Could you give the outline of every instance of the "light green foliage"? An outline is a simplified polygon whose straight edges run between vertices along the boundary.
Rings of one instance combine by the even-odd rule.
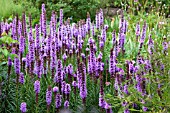
[[[140,26],[141,30],[144,22],[145,20],[148,26],[146,34],[146,38],[144,43],[144,47],[142,48],[141,55],[148,59],[149,58],[156,73],[152,73],[145,76],[149,82],[147,82],[146,89],[149,94],[147,95],[149,96],[142,96],[142,94],[136,91],[135,84],[136,86],[136,82],[135,82],[131,85],[130,85],[128,89],[130,93],[131,94],[127,95],[122,92],[119,93],[125,95],[122,99],[118,96],[114,96],[114,92],[108,92],[105,97],[108,102],[113,104],[112,105],[113,109],[114,109],[116,113],[117,111],[122,112],[125,108],[121,107],[123,102],[128,102],[128,107],[126,108],[129,108],[130,112],[134,113],[135,112],[143,112],[142,110],[142,106],[144,106],[148,107],[149,111],[154,112],[169,112],[170,108],[170,99],[169,97],[170,91],[166,89],[169,89],[170,80],[169,75],[170,63],[169,61],[170,55],[169,53],[167,56],[162,53],[162,49],[163,37],[167,37],[167,42],[169,42],[170,41],[168,33],[169,19],[165,18],[154,11],[147,15],[142,12],[138,12],[139,16],[135,16],[132,14],[124,14],[126,19],[128,20],[128,31],[126,34],[125,48],[126,52],[124,57],[120,56],[117,58],[120,65],[126,65],[124,64],[126,60],[136,60],[136,58],[138,51],[139,47],[139,43],[136,43],[136,39],[135,30],[137,22],[141,23],[140,24]],[[148,45],[147,46],[148,41],[148,37],[150,33],[151,34],[154,41],[155,52],[151,57],[147,51]],[[162,85],[161,89],[162,95],[161,99],[157,92],[158,90],[158,84]],[[161,71],[159,66],[158,65],[159,61],[163,63],[165,67],[163,72]],[[132,104],[135,103],[138,105],[138,110],[134,109],[133,110]],[[112,24],[108,24],[112,27],[110,27],[110,31],[115,30]],[[143,104],[140,100],[143,100],[147,103]],[[144,70],[144,68],[141,64],[141,70]],[[129,81],[126,81],[122,83],[124,84]],[[160,24],[160,22],[162,22],[165,24]],[[116,25],[116,22],[113,24]],[[170,53],[170,48],[169,50],[168,54],[169,52]],[[160,109],[160,107],[162,108],[164,109]],[[126,70],[126,68],[123,69]],[[159,78],[159,80],[156,79]],[[113,17],[116,18],[118,17]]]
[[[8,49],[6,45],[9,45],[13,43],[18,43],[18,41],[12,39],[10,36],[6,35],[0,38],[0,46],[1,44],[0,51],[0,56],[1,60],[0,58],[0,64],[1,64],[7,61],[7,58],[10,57],[11,59],[15,59],[13,58],[18,56],[14,54],[11,54],[9,48]]]
[[[21,4],[14,4],[13,0],[0,0],[0,19],[5,18],[7,18],[14,14],[20,14],[18,15],[22,14],[23,8]]]

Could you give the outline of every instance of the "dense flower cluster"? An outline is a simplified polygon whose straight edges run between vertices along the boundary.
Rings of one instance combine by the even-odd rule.
[[[34,81],[34,89],[36,97],[36,103],[38,107],[38,96],[41,94],[40,89],[40,84],[47,89],[46,92],[46,98],[47,110],[50,110],[50,105],[54,102],[56,110],[59,110],[63,105],[66,109],[73,105],[72,98],[81,100],[83,105],[86,106],[89,93],[88,82],[90,81],[94,86],[96,97],[98,94],[98,104],[100,108],[106,110],[106,113],[113,113],[112,108],[112,104],[105,99],[105,91],[110,92],[105,86],[109,86],[111,83],[111,90],[116,97],[123,98],[130,95],[131,91],[130,87],[133,85],[135,90],[143,96],[143,97],[148,95],[146,84],[150,81],[146,75],[150,73],[154,73],[152,61],[150,59],[156,50],[154,40],[150,32],[147,40],[147,32],[148,26],[145,21],[141,32],[139,21],[136,25],[135,33],[136,37],[136,41],[139,45],[136,58],[126,59],[127,54],[126,51],[126,44],[129,40],[127,37],[129,23],[128,22],[123,15],[121,15],[118,32],[114,30],[110,32],[109,37],[108,34],[109,26],[104,24],[103,10],[101,9],[96,12],[95,21],[91,23],[90,13],[87,13],[87,20],[81,20],[77,23],[70,24],[70,19],[64,20],[63,10],[60,9],[59,21],[57,18],[56,12],[53,11],[48,26],[47,24],[45,4],[42,4],[42,11],[40,17],[40,22],[32,29],[32,23],[31,16],[29,16],[29,29],[27,30],[26,16],[23,13],[21,21],[17,17],[13,19],[11,24],[5,23],[0,23],[0,34],[4,31],[11,31],[12,39],[18,40],[19,44],[14,44],[12,47],[12,53],[19,55],[13,60],[8,56],[8,65],[10,68],[13,64],[19,83],[24,84],[26,76],[30,76],[30,82]],[[123,100],[122,105],[124,109],[124,113],[130,113],[129,106],[135,108],[138,104],[129,105],[131,104]],[[148,41],[147,48],[149,54],[149,58],[142,56],[141,53],[145,41]],[[162,43],[163,52],[166,56],[168,53],[168,43],[166,38],[165,37]],[[160,76],[164,72],[165,66],[161,61],[157,64],[161,71]],[[25,113],[27,110],[25,102],[22,102],[20,108],[21,112]],[[161,99],[161,91],[159,91],[161,87],[161,83],[158,83],[158,94]],[[145,112],[149,109],[147,106],[142,105],[141,109]],[[105,48],[109,43],[111,47]],[[159,81],[159,78],[155,78],[156,81]],[[119,59],[123,56],[123,61]]]

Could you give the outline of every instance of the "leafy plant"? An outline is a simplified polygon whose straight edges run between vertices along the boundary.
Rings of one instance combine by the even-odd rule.
[[[21,15],[23,10],[23,8],[21,4],[16,4],[12,1],[14,0],[0,0],[0,6],[1,4],[0,9],[0,20],[3,19],[9,18],[10,16],[14,14],[14,15],[17,14]]]

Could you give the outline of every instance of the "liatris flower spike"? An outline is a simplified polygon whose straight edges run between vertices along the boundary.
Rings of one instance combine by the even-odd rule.
[[[20,109],[22,113],[26,113],[27,109],[26,107],[26,103],[24,102],[22,102],[20,106]]]

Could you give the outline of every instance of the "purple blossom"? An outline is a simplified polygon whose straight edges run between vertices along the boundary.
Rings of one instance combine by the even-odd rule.
[[[36,80],[34,84],[34,90],[36,94],[40,93],[40,81],[38,80]]]
[[[24,51],[25,44],[24,41],[25,43],[24,38],[22,35],[19,40],[19,52],[22,54]]]
[[[73,81],[72,84],[73,87],[76,87],[77,85],[76,81]]]
[[[64,53],[63,57],[62,57],[65,62],[67,58],[67,57],[66,53]]]
[[[86,51],[89,51],[91,49],[87,48],[86,47]]]
[[[151,64],[149,60],[145,60],[145,63],[144,61],[145,66],[144,66],[146,71],[149,71],[151,68]]]
[[[104,108],[106,103],[105,102],[104,97],[103,99],[103,95],[99,95],[99,106],[102,108]]]
[[[38,61],[36,63],[36,73],[38,76],[38,78],[41,78],[42,70],[42,62],[39,58]]]
[[[8,59],[8,66],[12,66],[12,60],[9,56]]]
[[[100,21],[99,17],[100,19],[99,12],[96,12],[95,21],[96,19],[96,27],[98,30],[100,26],[99,19]]]
[[[91,14],[87,13],[86,26],[87,26],[86,29],[88,31],[90,31],[91,26],[91,22],[90,15]]]
[[[69,101],[67,99],[64,103],[64,107],[67,108],[69,107]]]
[[[43,36],[45,38],[47,33],[46,32],[46,13],[45,4],[42,4],[42,12],[41,17],[42,25],[41,23]]]
[[[83,83],[80,87],[80,97],[83,99],[87,97],[87,91],[85,83],[84,85]]]
[[[69,64],[68,67],[68,74],[73,75],[73,68],[72,64]]]
[[[20,61],[18,57],[15,57],[14,61],[14,65],[15,73],[18,74],[20,73]]]
[[[107,31],[109,27],[108,25],[104,25],[104,29]]]
[[[168,49],[168,42],[164,41],[162,44],[163,48],[163,51],[167,51]]]
[[[100,49],[104,48],[104,42],[102,41],[100,41]]]
[[[106,30],[104,29],[102,29],[101,36],[101,41],[103,41],[105,43],[107,37],[106,32]]]
[[[148,109],[148,108],[144,106],[142,106],[142,109],[145,113]]]
[[[51,70],[55,69],[56,63],[56,46],[55,48],[56,44],[55,46],[55,41],[52,41],[51,48],[51,65],[50,63]]]
[[[63,11],[64,10],[60,9],[60,15],[59,19],[60,25],[61,27],[63,24]]]
[[[71,90],[70,84],[66,84],[64,90],[65,95],[66,94],[70,94]]]
[[[26,102],[22,102],[20,106],[20,109],[22,113],[25,113],[27,110],[26,106]]]
[[[56,85],[54,88],[53,86],[53,92],[55,93],[59,91],[59,89]]]
[[[124,110],[124,113],[130,113],[129,109],[128,108]]]
[[[19,80],[20,83],[23,84],[24,84],[25,80],[24,78],[24,74],[22,73],[20,73]]]
[[[61,106],[62,100],[62,96],[60,94],[56,94],[55,101],[55,107],[58,108]]]
[[[128,105],[128,102],[124,101],[123,100],[122,106],[125,107]]]
[[[52,100],[52,90],[51,86],[49,86],[46,92],[46,101],[47,105],[50,105]]]
[[[34,42],[36,42],[35,46],[37,50],[40,48],[40,44],[39,33],[39,25],[37,23],[35,27],[36,33],[36,41]]]
[[[111,107],[106,101],[105,104],[105,109],[110,109]]]
[[[62,81],[61,87],[61,91],[64,93],[65,92],[66,82],[64,81]]]
[[[95,35],[95,28],[94,24],[92,24],[91,29],[92,37],[96,36]]]
[[[84,99],[87,97],[87,93],[86,80],[86,67],[84,63],[82,63],[81,62],[80,67],[78,71],[79,75],[78,82],[79,82],[80,96],[83,100]]]
[[[116,32],[115,29],[112,33],[112,42],[114,46],[116,43]]]
[[[119,87],[118,82],[119,84],[118,80],[117,76],[115,80],[114,87],[117,91]]]
[[[125,34],[124,33],[120,33],[119,36],[119,46],[122,50],[124,48],[125,38]]]
[[[81,53],[82,60],[83,59],[87,58],[86,57],[84,53]]]
[[[152,39],[151,35],[149,35],[148,47],[148,51],[150,55],[153,54],[154,48],[154,43]]]
[[[114,53],[112,49],[110,52],[110,57],[109,70],[111,76],[115,76],[114,75],[116,71],[116,55],[115,57]]]
[[[128,85],[126,84],[125,83],[123,91],[125,94],[129,94],[128,89]]]
[[[160,66],[160,70],[163,71],[165,67],[164,64],[161,63]]]
[[[104,19],[103,15],[103,11],[100,7],[99,18],[99,24],[100,26],[103,25]]]
[[[143,44],[145,40],[146,36],[147,25],[145,21],[144,23],[142,31],[142,34],[140,39],[140,43]]]
[[[25,64],[27,60],[24,56],[24,58],[22,58],[22,62],[25,62]]]
[[[63,73],[64,75],[62,68],[63,68],[62,63],[62,61],[60,60],[58,60],[58,64],[56,70],[57,70],[54,78],[54,82],[61,83],[63,80]]]

